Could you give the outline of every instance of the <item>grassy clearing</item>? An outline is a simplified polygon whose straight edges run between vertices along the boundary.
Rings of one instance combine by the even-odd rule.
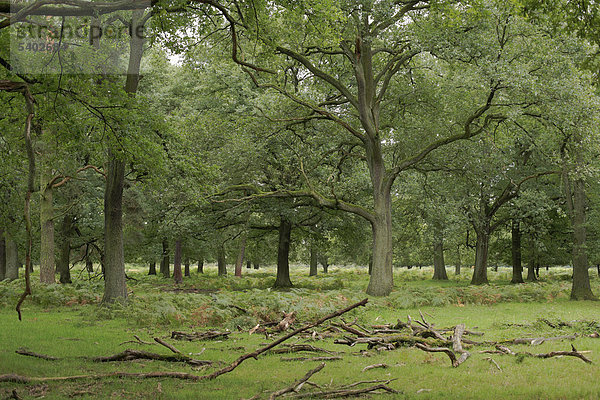
[[[143,361],[97,364],[86,358],[113,354],[129,348],[167,354],[168,349],[157,345],[121,344],[137,335],[148,342],[153,337],[169,337],[171,330],[232,329],[230,339],[219,342],[178,342],[167,340],[186,353],[201,353],[195,358],[228,362],[268,342],[263,335],[248,335],[248,329],[262,320],[279,320],[283,311],[297,311],[299,326],[362,298],[368,277],[364,269],[335,269],[327,276],[305,277],[306,269],[294,268],[292,280],[297,287],[287,293],[269,290],[274,278],[273,270],[250,271],[242,278],[215,276],[213,272],[200,276],[195,275],[179,288],[158,277],[147,277],[131,268],[130,274],[140,280],[130,283],[131,305],[107,310],[96,305],[102,293],[102,282],[79,282],[72,286],[34,287],[35,296],[26,302],[23,321],[19,323],[13,310],[22,282],[0,283],[0,374],[9,373],[33,376],[63,376],[121,371],[133,372],[180,371],[203,374],[184,364]],[[546,360],[493,355],[502,372],[477,351],[488,347],[470,349],[472,356],[458,368],[452,368],[446,355],[426,353],[415,348],[403,348],[391,351],[365,351],[365,345],[350,347],[334,344],[332,337],[312,344],[345,354],[343,360],[327,362],[326,368],[310,380],[319,384],[337,386],[370,379],[397,379],[389,385],[403,393],[386,398],[456,398],[469,399],[492,398],[600,398],[600,383],[596,378],[600,361],[600,340],[581,336],[573,342],[578,350],[591,350],[592,366],[572,357],[555,358]],[[588,334],[600,329],[600,304],[593,302],[571,302],[567,300],[570,287],[567,270],[551,270],[541,283],[513,286],[507,284],[509,271],[491,272],[492,286],[472,288],[468,286],[467,276],[442,283],[429,281],[432,271],[425,269],[397,271],[395,292],[386,299],[370,299],[369,306],[351,312],[344,318],[366,325],[392,323],[409,315],[417,319],[420,310],[438,327],[450,327],[463,322],[470,329],[485,332],[484,340],[502,340],[511,338]],[[0,398],[5,398],[15,388],[22,398],[91,398],[238,399],[275,391],[288,385],[319,364],[315,362],[283,362],[280,355],[269,354],[245,362],[234,371],[209,382],[191,383],[169,379],[151,380],[113,379],[32,385],[0,384]],[[570,349],[570,341],[554,341],[537,346],[511,345],[511,350],[537,353]],[[48,361],[17,355],[14,351],[20,347],[63,358],[59,361]],[[384,362],[390,368],[361,371],[365,366]],[[551,322],[572,321],[571,326],[550,327],[542,318]],[[593,278],[593,291],[600,294],[600,280]],[[245,309],[245,313],[231,305]]]

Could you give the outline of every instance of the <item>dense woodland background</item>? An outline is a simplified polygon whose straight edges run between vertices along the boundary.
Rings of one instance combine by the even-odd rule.
[[[291,288],[289,262],[309,265],[306,274],[316,275],[319,262],[326,272],[328,265],[358,265],[369,269],[368,295],[387,296],[394,290],[393,268],[435,265],[434,279],[448,279],[448,273],[472,274],[472,284],[486,284],[488,267],[513,267],[512,283],[533,280],[539,267],[572,266],[572,299],[593,299],[587,268],[600,264],[599,108],[598,85],[598,8],[594,2],[393,0],[335,1],[154,1],[143,10],[127,11],[135,2],[52,1],[37,0],[23,5],[0,1],[0,151],[3,159],[0,165],[0,279],[16,280],[22,265],[39,265],[42,284],[71,283],[71,269],[81,264],[105,277],[104,303],[127,298],[126,263],[147,265],[150,272],[181,282],[193,267],[201,273],[204,263],[217,262],[220,274],[243,274],[244,268],[277,264],[276,288]],[[61,59],[59,52],[31,52],[26,71],[11,63],[11,28],[44,22],[61,27],[72,18],[96,28],[118,23],[130,28],[144,27],[145,37],[97,38]]]

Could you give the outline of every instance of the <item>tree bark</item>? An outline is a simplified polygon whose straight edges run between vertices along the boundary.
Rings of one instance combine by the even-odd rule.
[[[322,255],[321,258],[321,264],[323,269],[323,273],[327,274],[328,272],[329,265],[328,262],[328,257],[324,255]]]
[[[177,239],[175,241],[174,264],[173,279],[174,277],[175,284],[181,284],[183,280],[182,273],[182,247],[181,240]]]
[[[169,251],[168,240],[165,236],[162,241],[162,259],[160,265],[160,272],[164,278],[170,278],[170,262]]]
[[[19,271],[20,263],[18,259],[18,247],[16,242],[8,235],[6,235],[6,268],[5,279],[12,281],[18,279],[19,275]]]
[[[443,235],[438,232],[434,243],[434,273],[433,280],[448,280],[444,258],[443,239]]]
[[[490,225],[490,221],[486,219],[487,220],[482,221],[481,226],[477,229],[476,254],[475,265],[471,284],[476,285],[488,284],[487,271],[487,264],[489,247],[490,231],[491,233]]]
[[[291,238],[292,224],[285,216],[281,216],[280,223],[277,262],[277,277],[273,287],[283,289],[294,287],[290,279],[289,270],[289,254]]]
[[[51,183],[52,175],[52,168],[46,156],[42,156],[42,163],[40,185],[40,226],[40,282],[43,284],[51,284],[55,283],[55,249],[53,193],[53,188]]]
[[[242,275],[242,268],[245,255],[246,241],[246,233],[242,233],[242,235],[240,241],[240,246],[237,259],[236,261],[235,270],[235,276],[237,277],[241,277]]]
[[[155,275],[157,274],[156,269],[156,263],[157,262],[153,261],[149,263],[149,270],[148,275]]]
[[[203,274],[203,271],[204,261],[205,260],[202,259],[198,260],[197,272],[201,274]]]
[[[318,272],[318,256],[317,252],[314,247],[315,246],[311,246],[310,251],[310,265],[309,276],[317,276]]]
[[[68,214],[63,216],[63,218],[60,229],[62,241],[60,245],[60,253],[56,268],[59,275],[59,282],[62,284],[72,283],[70,273],[70,263],[71,241],[71,236],[73,229],[74,217]]]
[[[512,220],[511,230],[512,246],[511,245],[512,261],[512,276],[511,283],[514,284],[520,283],[524,283],[522,274],[523,270],[522,264],[521,249],[521,241],[520,222],[517,218]]]
[[[5,279],[6,271],[6,245],[4,233],[4,229],[0,229],[0,281]]]
[[[223,276],[227,275],[226,255],[225,246],[224,242],[219,244],[219,246],[217,250],[217,260],[218,274],[219,276]]]

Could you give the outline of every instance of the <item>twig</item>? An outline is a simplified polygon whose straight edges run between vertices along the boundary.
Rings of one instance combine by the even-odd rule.
[[[144,341],[140,339],[137,335],[133,335],[133,337],[137,340],[131,340],[120,343],[120,345],[126,344],[129,343],[141,344],[148,345],[153,345],[156,343],[148,342]]]
[[[199,379],[206,380],[211,380],[221,375],[232,371],[244,361],[250,358],[257,358],[257,356],[275,347],[283,342],[300,333],[306,331],[315,327],[330,319],[340,316],[357,307],[366,305],[368,301],[366,298],[361,301],[326,316],[314,322],[297,329],[290,333],[276,340],[268,345],[248,354],[243,355],[226,367],[223,368],[210,374],[199,377]]]
[[[292,384],[292,385],[272,393],[269,397],[269,400],[272,400],[287,393],[292,392],[298,392],[303,385],[310,379],[310,377],[324,368],[326,364],[322,363],[317,367],[307,372],[304,377],[297,381]]]
[[[494,359],[490,357],[487,357],[483,359],[489,361],[493,364],[494,364],[497,369],[501,372],[502,372],[502,370],[500,366],[498,364]]]

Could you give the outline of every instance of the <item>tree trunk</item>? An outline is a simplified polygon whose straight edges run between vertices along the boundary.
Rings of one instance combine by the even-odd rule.
[[[490,220],[482,221],[481,227],[477,230],[476,253],[475,265],[472,278],[471,284],[475,285],[488,284],[487,271],[487,263],[489,247],[490,231]]]
[[[176,284],[181,284],[183,279],[182,274],[182,267],[181,269],[182,261],[182,249],[181,240],[177,240],[175,241],[174,264],[174,268],[173,277]]]
[[[160,265],[160,272],[164,278],[170,278],[170,261],[169,252],[168,239],[164,236],[162,243],[162,259]]]
[[[329,266],[328,261],[328,257],[326,256],[321,256],[321,262],[323,270],[323,273],[327,274],[328,272],[328,268]]]
[[[535,273],[536,262],[534,257],[532,257],[532,258],[529,265],[528,266],[527,281],[532,282],[534,282],[538,280]]]
[[[250,269],[252,268],[252,264],[250,260],[247,260],[246,263],[246,269]]]
[[[253,269],[258,270],[260,266],[258,262],[254,262],[256,263],[253,263]]]
[[[318,272],[318,258],[317,251],[313,248],[315,247],[311,246],[310,251],[310,265],[309,276],[317,276]]]
[[[514,218],[512,221],[511,231],[512,245],[511,249],[512,257],[512,276],[511,283],[514,284],[520,283],[524,283],[522,274],[523,270],[522,264],[521,249],[521,242],[520,221]]]
[[[197,272],[200,274],[204,274],[203,273],[204,260],[203,259],[199,259],[201,260],[198,260]]]
[[[56,268],[59,275],[59,280],[61,284],[72,283],[70,273],[70,263],[71,241],[71,235],[73,231],[74,216],[66,214],[63,218],[60,229],[62,241],[60,245],[60,253]]]
[[[105,224],[105,245],[104,249],[105,259],[105,272],[104,276],[105,288],[104,292],[103,303],[109,304],[119,301],[125,301],[127,297],[126,281],[124,263],[123,240],[122,203],[124,180],[125,162],[114,153],[113,149],[109,149],[104,202]]]
[[[18,279],[19,275],[19,268],[21,264],[18,259],[18,248],[17,244],[11,237],[7,235],[6,238],[6,268],[5,279],[12,281]]]
[[[434,273],[433,280],[448,280],[444,259],[443,238],[442,234],[438,232],[434,245]]]
[[[186,258],[184,265],[184,276],[186,277],[190,277],[190,262],[189,258]]]
[[[226,256],[225,247],[224,243],[221,243],[218,248],[217,253],[217,258],[218,274],[219,276],[223,276],[227,275]]]
[[[280,221],[278,250],[277,263],[277,275],[274,288],[280,288],[284,289],[294,287],[290,279],[289,270],[289,254],[291,238],[292,224],[286,218],[282,216]]]
[[[461,266],[462,262],[461,260],[460,245],[457,245],[457,259],[455,267],[455,275],[460,275],[461,271]]]
[[[88,273],[93,273],[94,271],[93,267],[93,263],[91,259],[87,258],[89,259],[86,259],[86,269]]]
[[[572,251],[573,265],[573,280],[571,294],[571,299],[576,300],[589,300],[596,299],[591,289],[588,269],[589,267],[586,249],[586,213],[585,182],[580,178],[575,180],[574,184],[573,207],[573,247]]]
[[[6,245],[4,233],[4,230],[0,228],[0,281],[5,279],[6,271]]]
[[[53,189],[50,183],[52,176],[52,169],[47,157],[43,157],[40,184],[40,254],[40,282],[43,284],[51,284],[55,283],[55,255],[54,222],[53,193]]]
[[[392,237],[392,228],[391,199],[390,192],[383,188],[379,189],[384,193],[380,193],[377,189],[383,185],[383,179],[379,185],[375,185],[375,217],[372,223],[373,243],[373,261],[369,283],[367,289],[367,294],[374,296],[386,296],[390,294],[393,288],[393,273],[392,258],[393,254]],[[385,173],[382,167],[381,175]]]
[[[245,254],[246,242],[246,235],[247,234],[243,233],[240,242],[240,246],[237,259],[236,261],[235,270],[235,276],[237,277],[241,277],[242,275],[242,268]]]
[[[149,263],[149,270],[148,275],[155,275],[157,274],[156,269],[156,263],[157,262],[153,261]]]

